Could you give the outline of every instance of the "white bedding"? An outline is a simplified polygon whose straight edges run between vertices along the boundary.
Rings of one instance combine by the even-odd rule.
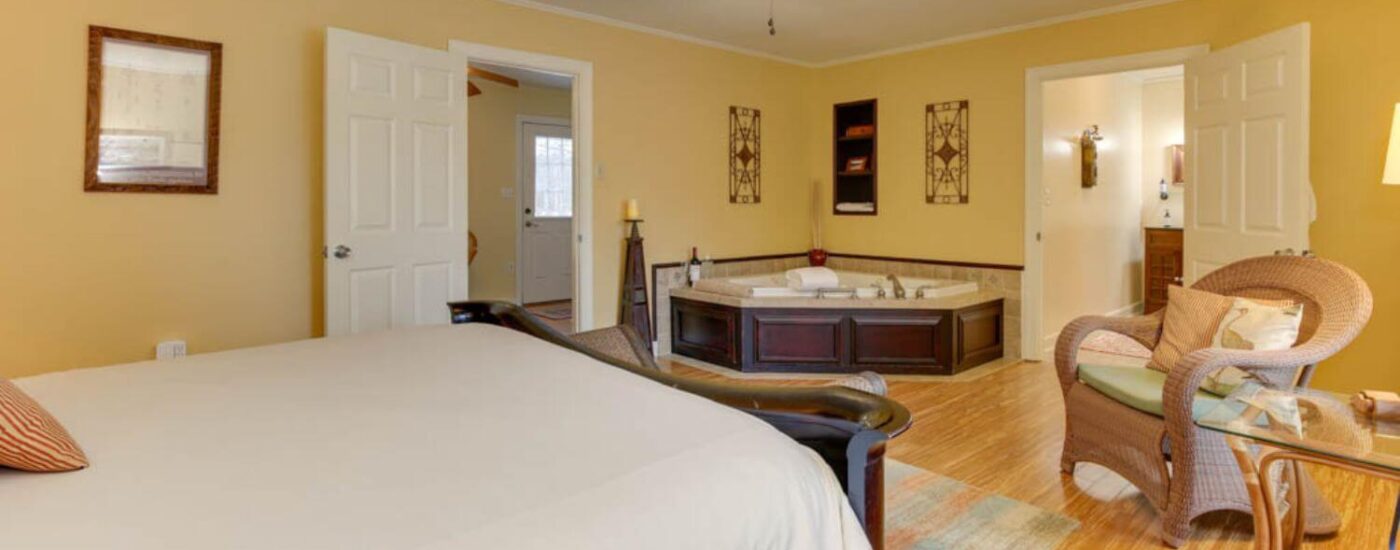
[[[319,340],[27,378],[14,381],[63,422],[92,460],[87,470],[60,474],[33,474],[0,469],[0,548],[206,549],[402,549],[603,548],[616,549],[864,549],[868,544],[831,471],[816,455],[755,418],[506,329],[485,325],[458,325]]]

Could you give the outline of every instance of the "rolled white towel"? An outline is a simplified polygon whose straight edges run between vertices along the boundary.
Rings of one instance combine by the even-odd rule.
[[[786,273],[788,287],[793,289],[810,291],[825,288],[834,288],[839,286],[839,279],[835,271],[824,267],[808,267],[789,270]]]
[[[842,202],[836,204],[835,209],[840,212],[875,212],[875,204],[871,202]]]

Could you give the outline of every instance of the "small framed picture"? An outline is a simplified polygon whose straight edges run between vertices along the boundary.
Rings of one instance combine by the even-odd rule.
[[[865,171],[869,169],[869,157],[865,156],[849,157],[846,164],[846,171],[850,172]]]
[[[88,37],[87,121],[84,190],[90,192],[140,192],[218,194],[221,74],[221,44],[105,27],[91,26]]]

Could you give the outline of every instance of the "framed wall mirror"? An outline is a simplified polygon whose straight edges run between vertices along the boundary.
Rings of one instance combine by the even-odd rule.
[[[217,194],[218,185],[218,160],[221,66],[221,44],[103,27],[89,27],[85,191]]]

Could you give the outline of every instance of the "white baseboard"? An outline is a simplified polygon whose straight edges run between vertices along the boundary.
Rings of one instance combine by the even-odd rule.
[[[1141,314],[1144,307],[1144,302],[1136,302],[1134,303],[1119,309],[1106,313],[1105,316],[1118,317],[1131,316]]]
[[[1043,353],[1041,357],[1054,358],[1054,348],[1059,337],[1060,331],[1056,331],[1055,333],[1048,335],[1043,339],[1042,346]]]

